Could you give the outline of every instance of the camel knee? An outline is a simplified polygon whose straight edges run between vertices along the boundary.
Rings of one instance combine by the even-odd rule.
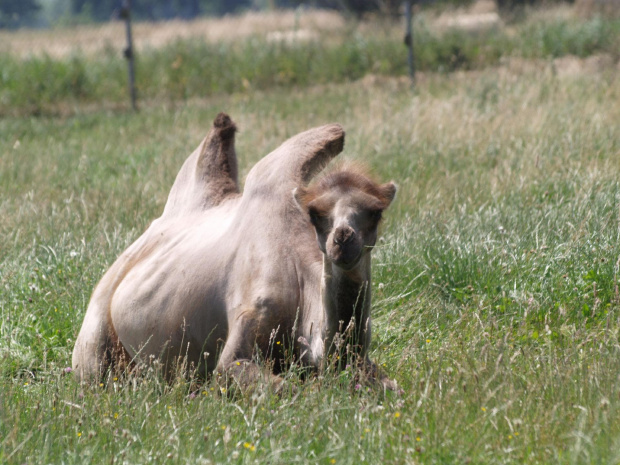
[[[104,322],[92,316],[90,319],[86,320],[77,338],[72,357],[72,368],[81,381],[92,382],[97,382],[101,380],[109,368],[114,362],[113,358],[118,355],[124,350],[119,350],[118,344],[112,342],[110,326]]]
[[[88,341],[84,341],[78,338],[72,356],[72,369],[80,381],[94,383],[99,381],[103,377],[107,364],[106,362],[105,349],[99,344]]]
[[[376,364],[368,358],[365,358],[363,362],[360,365],[358,375],[363,383],[371,387],[378,387],[386,391],[392,391],[399,392],[398,383],[394,380],[390,379],[386,373]]]
[[[265,368],[260,366],[255,363],[248,360],[241,359],[230,362],[225,365],[220,365],[216,372],[217,381],[220,386],[221,392],[228,392],[231,387],[235,387],[245,394],[253,392],[257,387],[265,387],[273,392],[274,394],[281,395],[288,391],[295,393],[297,388],[284,380],[281,376],[275,375]]]

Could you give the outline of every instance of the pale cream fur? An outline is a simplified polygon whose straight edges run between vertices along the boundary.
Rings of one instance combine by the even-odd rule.
[[[337,123],[319,127],[294,136],[255,165],[248,175],[243,193],[239,192],[234,141],[235,126],[227,115],[219,114],[206,138],[183,165],[172,188],[163,213],[118,259],[105,274],[93,293],[73,353],[73,369],[82,380],[99,381],[108,368],[121,364],[156,359],[162,361],[166,373],[173,373],[181,359],[203,376],[214,371],[228,372],[244,384],[254,381],[263,371],[254,363],[257,354],[274,359],[276,375],[286,348],[309,367],[319,367],[332,347],[338,324],[333,314],[335,286],[344,275],[353,273],[360,278],[365,326],[362,347],[359,352],[365,360],[370,334],[370,259],[366,250],[357,270],[344,272],[331,266],[329,258],[322,254],[303,202],[296,202],[292,191],[304,188],[344,146],[344,131]],[[393,388],[394,384],[381,375],[384,387]],[[271,373],[272,380],[279,385],[280,378]],[[374,374],[375,367],[367,360],[367,365]]]

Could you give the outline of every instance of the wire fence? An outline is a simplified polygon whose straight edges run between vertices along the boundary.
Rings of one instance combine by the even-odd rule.
[[[187,83],[187,73],[200,74],[200,67],[212,68],[215,60],[222,66],[227,52],[237,44],[257,41],[249,48],[260,49],[260,43],[271,44],[279,43],[301,45],[312,42],[318,42],[333,33],[340,34],[346,27],[346,20],[335,10],[291,10],[251,12],[221,18],[201,17],[191,20],[176,19],[156,22],[142,21],[132,22],[131,30],[133,41],[132,49],[128,48],[126,25],[120,12],[119,18],[105,22],[48,29],[0,30],[0,59],[10,57],[12,61],[1,63],[5,68],[5,98],[0,94],[0,107],[3,100],[26,107],[32,106],[28,96],[33,94],[23,83],[23,76],[27,74],[29,80],[50,81],[42,82],[37,91],[43,94],[41,101],[58,101],[62,98],[51,88],[59,88],[68,95],[67,86],[74,86],[76,98],[93,101],[101,97],[102,92],[91,88],[100,84],[102,88],[110,87],[112,81],[119,82],[118,66],[120,57],[138,57],[138,87],[147,88],[150,96],[157,95],[156,87],[163,85],[170,95],[186,96],[188,86],[194,89],[201,86],[204,92],[233,90],[238,88],[227,83],[231,76],[222,79],[222,84],[196,84],[198,77],[193,78],[195,84]],[[105,76],[99,70],[107,62],[111,67],[109,76]],[[244,70],[239,80],[250,81],[251,71]],[[212,69],[204,69],[205,80],[211,79]],[[65,85],[50,80],[62,78],[67,81]],[[57,63],[67,64],[68,70],[58,68]],[[26,70],[29,66],[35,69],[28,74]],[[5,107],[0,113],[11,113]],[[109,82],[94,83],[95,79]],[[238,51],[237,56],[243,58],[243,53]],[[39,111],[37,101],[34,112]]]
[[[298,8],[288,10],[251,12],[218,18],[202,17],[191,20],[174,19],[165,21],[133,21],[133,31],[136,50],[155,49],[180,39],[194,39],[214,43],[259,35],[264,35],[274,40],[281,40],[321,36],[326,32],[341,30],[347,26],[342,14],[336,11]],[[10,53],[26,58],[35,55],[44,55],[54,58],[65,58],[77,53],[93,55],[107,51],[122,51],[126,45],[124,25],[122,19],[111,11],[111,21],[73,26],[48,28],[2,29],[0,24],[0,53]],[[608,17],[620,16],[620,0],[574,0],[574,11],[583,16],[598,14]],[[482,14],[466,19],[478,25],[482,21],[493,23],[498,21],[497,15],[489,15],[494,9],[490,4],[514,2],[518,0],[478,0],[475,4],[484,4]],[[430,4],[435,0],[412,0],[413,4]],[[408,1],[401,1],[400,14],[404,15]]]
[[[350,22],[339,12],[332,10],[301,9],[251,11],[239,15],[153,22],[139,21],[132,24],[133,50],[138,58],[137,81],[138,96],[150,99],[181,99],[212,94],[295,85],[301,86],[359,79],[370,73],[413,78],[414,65],[421,71],[446,71],[497,65],[505,52],[543,58],[577,55],[581,58],[598,53],[603,61],[617,61],[618,22],[598,21],[580,24],[568,20],[543,26],[533,22],[518,26],[523,33],[514,34],[515,26],[505,27],[494,0],[478,0],[465,11],[429,14],[416,13],[416,21],[407,20],[407,14],[417,10],[416,2],[403,1],[398,21],[375,18],[361,22]],[[135,55],[128,52],[126,24],[119,18],[105,22],[46,29],[0,30],[0,115],[41,113],[60,103],[125,103],[127,99],[127,69],[122,57]],[[574,7],[567,4],[565,16],[580,14],[584,17],[606,11],[611,4],[620,12],[620,0],[577,0]]]

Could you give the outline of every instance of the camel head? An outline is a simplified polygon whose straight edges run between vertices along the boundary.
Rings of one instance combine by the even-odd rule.
[[[296,202],[308,217],[315,230],[319,247],[326,258],[336,266],[346,271],[354,269],[365,255],[369,254],[376,242],[378,226],[384,210],[389,206],[395,195],[397,187],[393,182],[377,184],[361,171],[354,169],[344,169],[324,176],[319,182],[308,188],[298,188],[293,191]]]

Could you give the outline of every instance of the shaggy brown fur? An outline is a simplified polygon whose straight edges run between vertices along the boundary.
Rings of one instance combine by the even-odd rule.
[[[368,167],[360,163],[347,162],[349,163],[342,163],[323,175],[306,189],[299,190],[298,196],[306,204],[319,197],[323,193],[332,189],[336,189],[344,193],[354,190],[358,190],[367,194],[373,197],[379,201],[382,209],[387,208],[393,199],[395,192],[391,185],[381,185],[375,180]]]

